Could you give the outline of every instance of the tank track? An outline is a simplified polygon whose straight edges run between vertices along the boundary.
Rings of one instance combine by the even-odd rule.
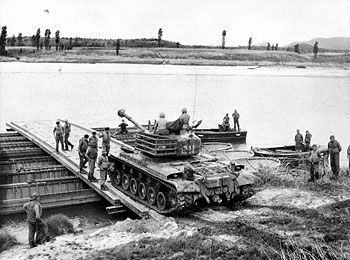
[[[113,186],[135,200],[162,214],[168,214],[177,212],[181,212],[192,207],[195,201],[199,194],[191,193],[178,193],[175,187],[163,180],[157,178],[146,171],[133,166],[133,165],[123,161],[113,160],[115,165],[115,170],[109,174]],[[126,177],[122,176],[126,175]]]

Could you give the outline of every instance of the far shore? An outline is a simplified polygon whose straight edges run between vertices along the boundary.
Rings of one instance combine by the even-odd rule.
[[[50,50],[37,50],[32,47],[8,47],[9,56],[0,56],[0,62],[12,62],[16,61],[20,62],[37,63],[115,63],[138,64],[159,64],[182,65],[211,66],[245,66],[284,67],[297,67],[301,68],[312,67],[327,68],[350,69],[350,53],[346,52],[320,53],[315,60],[312,53],[304,53],[298,54],[294,52],[280,51],[269,51],[220,49],[170,48],[122,48],[117,57],[115,49],[107,48],[75,48],[72,50],[64,50],[60,51]]]

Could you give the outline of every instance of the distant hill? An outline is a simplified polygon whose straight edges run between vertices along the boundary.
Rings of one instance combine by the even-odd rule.
[[[314,38],[308,41],[298,42],[294,42],[287,45],[288,46],[293,46],[297,43],[304,45],[304,44],[312,46],[313,46],[316,40],[319,44],[319,48],[333,50],[350,50],[350,37],[331,37],[329,38]]]

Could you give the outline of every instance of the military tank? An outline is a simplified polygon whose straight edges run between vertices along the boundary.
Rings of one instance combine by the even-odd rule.
[[[191,130],[187,134],[175,135],[161,135],[150,133],[122,110],[118,110],[118,116],[126,118],[142,131],[136,135],[135,149],[125,149],[119,152],[119,156],[111,155],[109,159],[114,165],[113,170],[110,174],[111,183],[116,188],[132,198],[162,214],[172,213],[188,209],[202,201],[206,203],[224,203],[233,204],[242,201],[253,195],[253,175],[247,172],[242,172],[243,167],[239,165],[222,163],[210,155],[200,153],[201,141]]]

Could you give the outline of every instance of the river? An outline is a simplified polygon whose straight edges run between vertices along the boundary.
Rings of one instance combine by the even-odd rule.
[[[14,63],[0,63],[0,110],[1,130],[5,131],[5,121],[52,120],[53,124],[57,118],[66,119],[90,127],[108,126],[115,127],[121,122],[116,113],[118,109],[124,108],[128,114],[141,123],[156,119],[160,111],[164,112],[170,121],[178,117],[183,107],[187,107],[192,119],[203,120],[201,127],[216,128],[226,113],[232,114],[236,108],[241,116],[240,123],[242,128],[248,131],[247,144],[239,147],[279,145],[293,144],[296,129],[300,129],[304,136],[307,129],[313,134],[312,143],[327,145],[330,135],[334,134],[343,147],[341,155],[341,165],[346,165],[346,150],[350,142],[350,71],[338,69],[304,69],[290,68],[191,66],[112,64]]]

